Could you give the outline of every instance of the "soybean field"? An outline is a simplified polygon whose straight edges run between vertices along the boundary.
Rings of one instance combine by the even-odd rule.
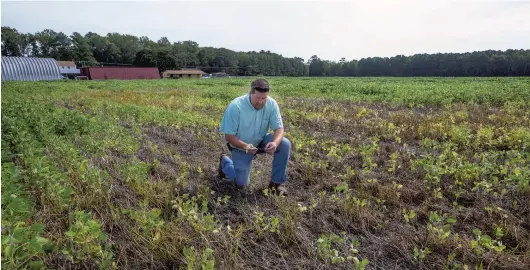
[[[287,137],[292,143],[286,187],[290,196],[277,196],[267,192],[273,157],[259,154],[253,164],[250,186],[237,190],[230,181],[217,179],[219,155],[228,151],[218,130],[225,109],[231,100],[248,92],[253,78],[179,80],[21,82],[2,82],[1,106],[2,269],[418,269],[529,269],[530,258],[530,78],[294,78],[270,77],[271,96],[278,101]]]

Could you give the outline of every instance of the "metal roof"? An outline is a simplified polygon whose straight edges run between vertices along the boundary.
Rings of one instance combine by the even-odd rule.
[[[51,80],[60,80],[62,77],[54,58],[19,57],[3,56],[1,58],[1,81],[28,81]]]
[[[57,65],[61,67],[71,67],[75,68],[76,66],[76,64],[72,61],[56,61]]]

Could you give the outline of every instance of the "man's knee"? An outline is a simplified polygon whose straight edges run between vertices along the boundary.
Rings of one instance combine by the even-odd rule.
[[[291,147],[291,143],[290,140],[284,137],[283,138],[279,146],[279,150],[282,151],[290,151]]]

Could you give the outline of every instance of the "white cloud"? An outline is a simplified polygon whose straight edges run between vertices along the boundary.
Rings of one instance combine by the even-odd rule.
[[[48,28],[70,34],[75,31],[84,34],[89,31],[105,34],[109,32],[127,33],[139,36],[147,36],[154,40],[166,35],[170,41],[194,40],[202,46],[224,47],[235,50],[250,51],[268,50],[290,57],[298,56],[307,59],[315,54],[324,59],[337,60],[343,57],[350,59],[374,56],[393,56],[399,54],[411,55],[417,53],[460,52],[491,49],[530,48],[530,2],[486,1],[351,1],[287,2],[168,2],[146,1],[137,2],[2,2],[2,26],[12,26],[23,32],[35,32]]]

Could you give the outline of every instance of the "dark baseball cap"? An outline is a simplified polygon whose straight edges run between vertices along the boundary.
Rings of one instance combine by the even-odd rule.
[[[251,84],[251,89],[256,90],[260,92],[265,92],[269,91],[269,83],[264,79],[255,79]]]

